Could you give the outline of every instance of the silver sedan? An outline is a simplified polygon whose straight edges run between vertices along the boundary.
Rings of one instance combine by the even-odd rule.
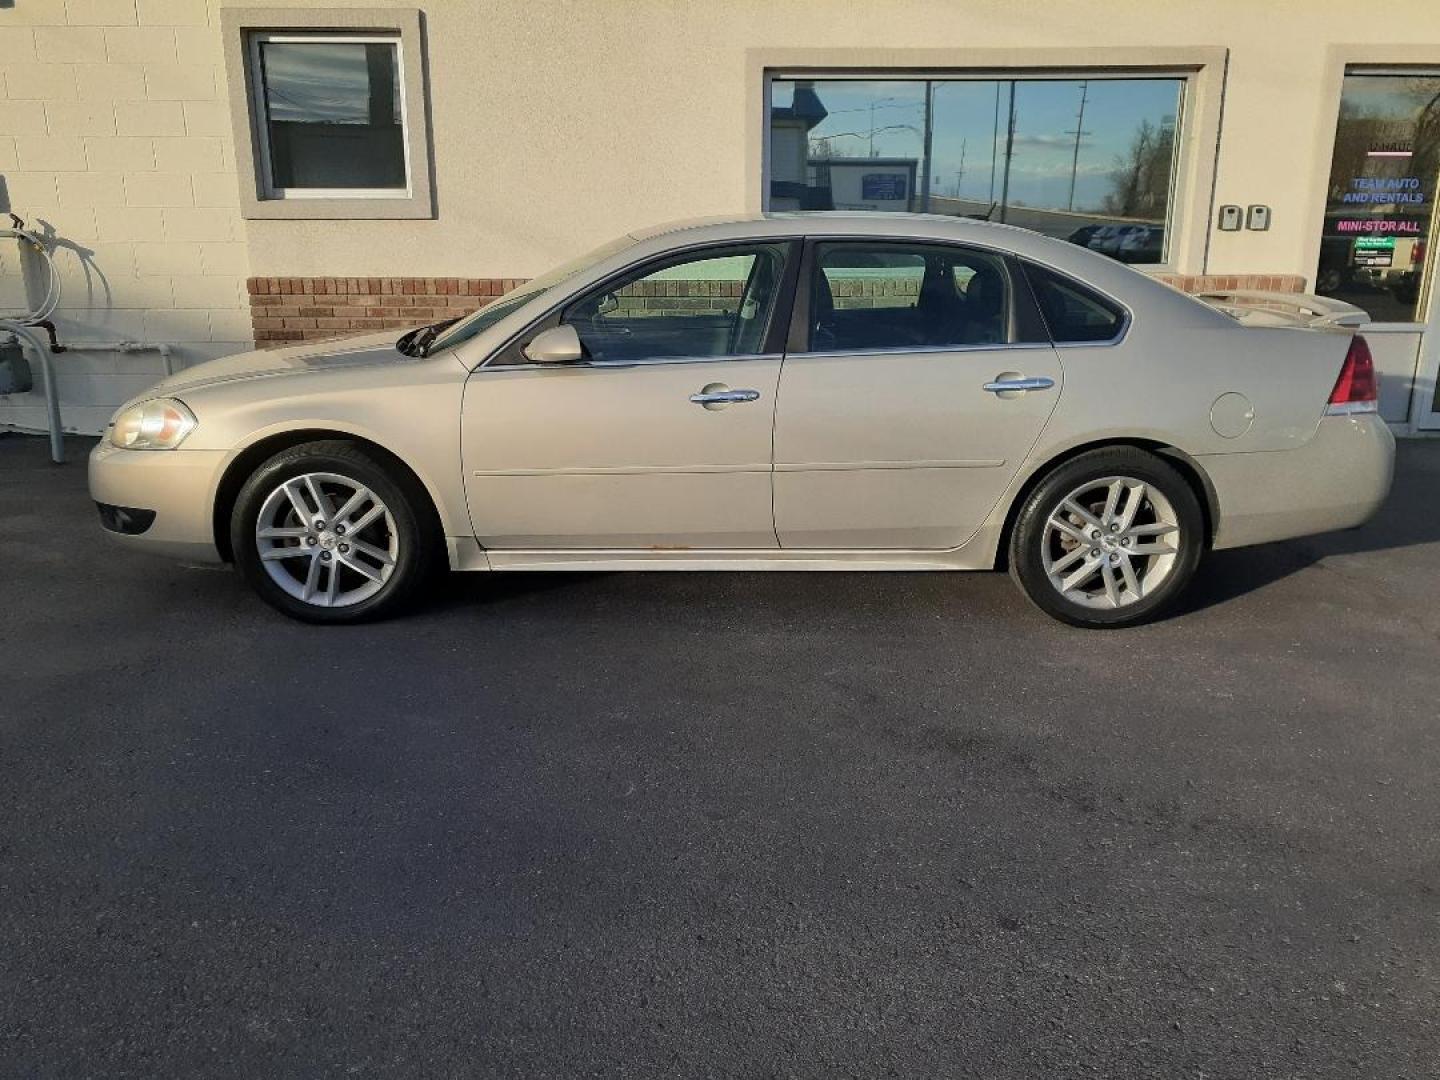
[[[1374,513],[1390,487],[1394,439],[1376,411],[1375,373],[1363,338],[1349,332],[1251,326],[1096,253],[1014,228],[934,216],[823,214],[684,223],[622,238],[455,322],[391,334],[238,355],[184,370],[120,409],[90,460],[90,485],[106,530],[125,543],[188,560],[231,561],[276,609],[311,622],[338,623],[394,613],[440,570],[1008,570],[1037,607],[1075,626],[1120,627],[1150,619],[1176,600],[1206,552],[1359,525]]]

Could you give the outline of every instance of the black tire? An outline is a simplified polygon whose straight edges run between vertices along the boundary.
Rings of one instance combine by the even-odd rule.
[[[1183,476],[1162,457],[1134,447],[1111,447],[1084,453],[1054,469],[1028,494],[1012,529],[1009,551],[1009,572],[1029,599],[1044,612],[1071,625],[1093,629],[1129,627],[1154,620],[1175,602],[1193,578],[1205,547],[1205,518],[1195,493]],[[1176,549],[1160,580],[1136,598],[1117,607],[1089,606],[1062,593],[1046,571],[1047,554],[1058,564],[1064,555],[1086,545],[1046,526],[1065,498],[1088,483],[1115,477],[1133,478],[1160,496],[1173,513],[1176,531],[1161,542]],[[1144,570],[1161,556],[1140,556],[1127,552],[1124,557],[1144,586],[1148,582]],[[1106,567],[1102,564],[1094,579],[1097,604]],[[1142,500],[1139,512],[1157,514],[1155,502]],[[1157,537],[1132,540],[1145,548],[1155,547]],[[1129,589],[1120,583],[1122,598]],[[1068,549],[1048,545],[1070,544]],[[1080,567],[1088,557],[1079,555]],[[1119,570],[1111,569],[1117,583]],[[1105,543],[1119,543],[1106,536]],[[1102,548],[1090,548],[1091,556]]]
[[[231,545],[237,567],[261,598],[284,614],[309,623],[342,625],[392,616],[414,602],[444,562],[439,530],[426,494],[413,477],[356,444],[336,439],[300,444],[275,454],[253,473],[239,492],[231,518]],[[385,505],[393,524],[394,555],[388,576],[373,594],[343,606],[329,607],[294,596],[272,578],[261,559],[256,531],[258,518],[267,501],[284,482],[315,473],[333,474],[364,486]],[[341,574],[337,553],[330,552],[327,574]],[[361,591],[372,586],[349,569],[345,573]],[[298,554],[285,562],[309,565],[309,556]],[[383,516],[379,524],[387,542],[392,532]]]

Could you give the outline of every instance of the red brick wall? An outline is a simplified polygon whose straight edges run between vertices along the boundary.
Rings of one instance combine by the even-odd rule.
[[[1229,275],[1195,275],[1155,274],[1157,278],[1188,293],[1242,289],[1299,293],[1305,290],[1305,279],[1299,275],[1261,274]]]
[[[404,329],[466,314],[521,284],[526,279],[324,277],[320,278],[264,277],[247,280],[256,345],[265,348],[359,334],[382,329]],[[1160,279],[1188,292],[1233,289],[1258,289],[1288,292],[1303,292],[1305,279],[1297,275],[1188,275],[1160,274]]]
[[[466,314],[522,283],[521,279],[326,277],[320,278],[264,277],[247,280],[255,342],[262,348],[282,346],[299,342],[355,335],[382,329],[404,329]]]

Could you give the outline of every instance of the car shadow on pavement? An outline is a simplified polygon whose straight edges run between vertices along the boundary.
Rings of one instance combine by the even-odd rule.
[[[439,575],[422,605],[425,611],[435,613],[483,605],[490,605],[537,596],[559,589],[571,588],[612,575],[606,572],[592,571],[494,571],[482,573],[451,573]]]
[[[1321,560],[1319,553],[1291,542],[1284,542],[1255,547],[1208,553],[1202,561],[1194,580],[1175,607],[1162,617],[1162,621],[1177,618],[1231,601],[1257,591],[1309,567]]]

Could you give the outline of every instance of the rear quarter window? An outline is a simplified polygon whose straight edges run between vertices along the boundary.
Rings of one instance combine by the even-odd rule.
[[[1056,343],[1093,343],[1110,341],[1118,337],[1124,325],[1124,312],[1117,304],[1076,281],[1046,268],[1026,262],[1024,269],[1052,340]]]

